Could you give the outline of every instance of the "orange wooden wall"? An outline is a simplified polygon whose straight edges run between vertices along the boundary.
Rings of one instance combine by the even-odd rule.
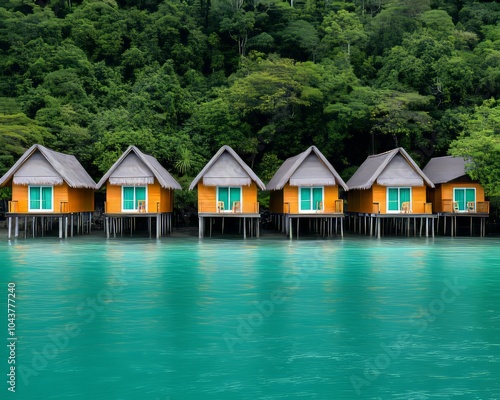
[[[382,185],[374,184],[371,189],[361,190],[350,190],[348,193],[348,210],[351,212],[372,213],[376,211],[372,203],[379,203],[380,213],[385,215],[387,212],[387,203],[386,199],[387,195],[387,187]],[[424,213],[425,207],[424,205],[427,201],[426,186],[419,187],[411,187],[412,199],[412,209],[413,213]]]
[[[94,211],[94,189],[80,189],[70,188],[65,182],[61,185],[57,185],[53,187],[53,213],[66,212],[89,212]],[[14,212],[24,213],[28,213],[28,185],[18,185],[12,184],[12,200],[17,202],[17,208]],[[61,202],[67,202],[67,204],[61,207]]]
[[[446,200],[450,202],[453,201],[453,188],[476,188],[476,202],[484,202],[485,200],[484,188],[478,183],[472,182],[466,182],[462,183],[458,182],[453,183],[445,183],[437,185],[435,189],[428,189],[427,194],[428,201],[433,202],[433,212],[451,212],[451,209],[443,210],[443,200]]]
[[[147,185],[147,213],[166,212],[173,212],[173,191],[170,189],[163,189],[155,178],[154,184]],[[111,185],[108,180],[106,184],[106,213],[122,213],[122,186],[118,185]]]
[[[270,211],[274,213],[282,213],[299,214],[299,187],[290,185],[288,182],[282,190],[271,191],[271,196]],[[338,186],[324,186],[324,212],[335,212],[335,201],[338,200]]]
[[[216,197],[217,193],[217,186],[206,186],[202,183],[198,183],[197,187],[198,191],[198,212],[205,212],[216,213],[217,211]],[[254,181],[250,186],[242,186],[242,213],[258,213],[259,211],[257,204],[257,187]]]

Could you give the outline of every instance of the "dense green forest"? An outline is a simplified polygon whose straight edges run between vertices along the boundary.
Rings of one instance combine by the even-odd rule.
[[[185,187],[221,145],[230,144],[266,183],[285,159],[316,144],[346,180],[367,156],[402,145],[423,168],[430,157],[454,154],[472,158],[471,176],[481,180],[490,195],[500,195],[500,4],[495,1],[452,0],[119,0],[0,0],[0,176],[32,143],[40,143],[56,150],[75,154],[92,176],[98,180],[130,143],[157,157]],[[181,203],[191,201],[193,195],[184,190],[179,197]]]

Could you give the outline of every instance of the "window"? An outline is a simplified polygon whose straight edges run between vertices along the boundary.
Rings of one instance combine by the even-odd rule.
[[[476,197],[475,188],[454,188],[453,193],[454,210],[461,212],[467,211],[470,209],[474,210],[477,208],[475,207]],[[471,204],[474,207],[470,207]]]
[[[146,203],[146,187],[140,187],[142,186],[134,187],[127,187],[123,186],[122,189],[122,211],[147,211]]]
[[[53,211],[53,186],[29,186],[29,211]]]
[[[402,203],[409,203],[411,208],[411,188],[387,188],[387,212],[389,213],[402,212]]]
[[[239,202],[240,210],[241,208],[241,187],[218,187],[217,194],[217,205],[219,202],[223,203],[223,207],[219,207],[219,212],[231,212],[233,209],[233,205],[235,205],[235,202]]]
[[[323,202],[323,187],[299,187],[299,196],[300,212],[320,211],[324,209]]]

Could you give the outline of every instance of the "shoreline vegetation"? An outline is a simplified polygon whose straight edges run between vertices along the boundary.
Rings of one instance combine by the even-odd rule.
[[[286,159],[315,144],[346,182],[367,156],[403,146],[421,168],[432,158],[450,154],[471,159],[469,175],[483,185],[497,215],[495,196],[500,196],[500,3],[495,1],[455,0],[288,1],[278,0],[237,1],[147,0],[139,2],[126,0],[23,1],[13,0],[0,3],[0,177],[34,142],[67,154],[75,154],[89,175],[97,180],[131,143],[157,159],[183,187],[176,197],[179,208],[195,207],[197,195],[188,189],[189,183],[221,145],[230,145],[265,183]],[[0,200],[9,199],[10,192],[0,188]],[[259,195],[259,203],[267,205],[268,194]]]

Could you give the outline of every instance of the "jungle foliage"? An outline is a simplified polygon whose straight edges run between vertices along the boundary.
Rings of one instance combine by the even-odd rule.
[[[98,179],[130,143],[155,156],[186,185],[222,144],[231,145],[266,182],[285,159],[315,144],[346,178],[368,155],[400,146],[405,147],[422,167],[431,157],[452,153],[473,159],[470,175],[483,181],[490,195],[500,195],[500,4],[494,1],[452,0],[121,0],[0,0],[0,175],[33,143],[40,143],[59,151],[74,153],[94,178]]]

